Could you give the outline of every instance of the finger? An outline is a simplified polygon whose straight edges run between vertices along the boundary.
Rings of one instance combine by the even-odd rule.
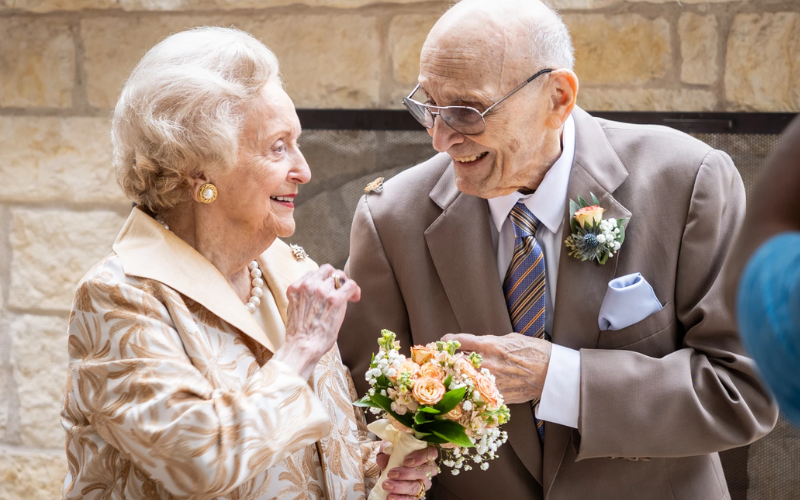
[[[413,467],[418,466],[424,464],[428,462],[428,448],[419,450],[409,453],[405,458],[403,464],[406,467]]]
[[[438,450],[436,447],[429,445],[427,449],[427,458],[429,462],[431,462],[435,461],[438,456]]]
[[[383,470],[387,467],[389,459],[389,455],[383,453],[379,453],[376,457],[376,461],[380,469]]]
[[[415,498],[420,489],[420,482],[417,480],[405,481],[407,480],[387,480],[382,485],[383,489],[390,492],[394,495],[409,495]]]
[[[354,280],[347,280],[342,286],[338,291],[338,292],[344,296],[347,302],[358,302],[361,297],[361,289]]]
[[[429,478],[436,474],[437,470],[437,466],[433,463],[429,462],[423,465],[414,467],[397,467],[390,470],[387,475],[390,479],[395,480],[411,481],[412,480],[424,480]]]
[[[454,334],[450,333],[443,336],[441,341],[456,341],[460,342],[462,350],[466,350],[473,351],[480,347],[483,343],[480,337],[470,334],[461,333],[459,334]]]

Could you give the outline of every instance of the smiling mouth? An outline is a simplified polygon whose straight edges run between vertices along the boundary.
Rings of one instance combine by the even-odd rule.
[[[479,160],[483,158],[488,155],[488,151],[476,155],[463,157],[453,157],[453,160],[459,163],[471,163]]]
[[[279,203],[285,206],[292,208],[294,207],[294,200],[295,196],[293,195],[291,196],[271,196],[270,199]]]

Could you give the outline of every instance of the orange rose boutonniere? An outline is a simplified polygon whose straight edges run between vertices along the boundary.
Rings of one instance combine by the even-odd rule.
[[[604,208],[599,206],[599,202],[595,195],[590,193],[592,201],[591,205],[579,196],[577,202],[570,200],[570,212],[573,216],[570,220],[571,236],[564,242],[570,251],[569,255],[583,261],[594,260],[603,265],[618,252],[625,238],[625,231],[624,224],[628,219],[603,219]]]

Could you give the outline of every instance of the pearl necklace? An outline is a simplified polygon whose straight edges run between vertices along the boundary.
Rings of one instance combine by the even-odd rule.
[[[262,271],[260,270],[258,262],[255,260],[248,265],[248,269],[250,273],[252,289],[251,290],[249,300],[245,305],[246,309],[252,314],[255,313],[260,304],[263,291],[264,282],[262,278]],[[161,216],[158,214],[155,218],[166,230],[170,230],[169,227]]]

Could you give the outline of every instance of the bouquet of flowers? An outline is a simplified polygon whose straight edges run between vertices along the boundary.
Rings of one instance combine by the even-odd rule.
[[[472,469],[471,461],[485,471],[489,467],[488,461],[495,458],[498,447],[507,441],[507,433],[500,430],[500,426],[510,420],[510,413],[495,385],[494,377],[485,369],[481,369],[481,356],[476,353],[456,353],[461,344],[455,341],[434,343],[411,347],[411,360],[398,352],[400,346],[393,331],[383,330],[379,341],[380,351],[373,355],[366,377],[371,387],[366,396],[355,402],[356,406],[369,407],[371,412],[384,417],[367,427],[382,439],[392,442],[393,450],[388,464],[368,500],[386,499],[387,493],[381,487],[389,470],[402,464],[406,455],[432,444],[440,448],[441,463],[451,468],[454,475]]]

